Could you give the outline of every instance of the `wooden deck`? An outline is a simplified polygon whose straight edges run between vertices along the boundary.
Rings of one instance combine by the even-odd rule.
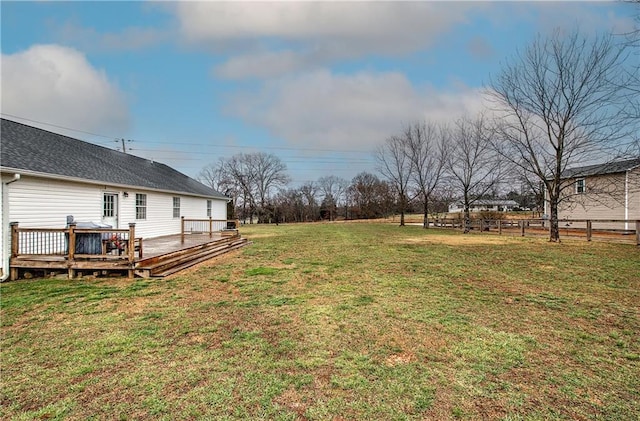
[[[240,236],[236,229],[223,229],[214,232],[196,233],[185,233],[154,238],[136,238],[133,225],[129,230],[83,230],[72,227],[65,229],[46,229],[18,228],[16,224],[12,229],[12,254],[10,260],[10,276],[12,280],[21,278],[48,277],[65,273],[71,278],[86,276],[118,276],[163,277],[198,263],[247,245],[248,241]],[[112,239],[115,234],[119,237],[116,248]]]

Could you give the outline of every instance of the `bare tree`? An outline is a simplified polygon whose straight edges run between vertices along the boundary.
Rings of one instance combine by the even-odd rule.
[[[265,214],[266,207],[270,194],[273,189],[285,187],[291,179],[286,172],[286,165],[276,155],[260,152],[243,155],[245,160],[255,188],[255,198],[258,202],[260,211],[259,222],[267,222],[269,215]]]
[[[445,166],[449,181],[454,190],[458,192],[463,204],[464,220],[464,232],[468,233],[470,229],[470,209],[474,202],[495,189],[500,180],[501,174],[501,162],[494,150],[491,143],[490,133],[484,116],[480,115],[473,120],[465,117],[458,120],[452,130],[451,135],[451,146],[446,156]]]
[[[405,226],[405,213],[408,201],[407,195],[408,185],[410,178],[412,164],[406,149],[407,144],[402,137],[396,136],[391,136],[385,140],[384,144],[378,147],[376,151],[376,158],[379,170],[385,178],[389,181],[397,196],[397,204],[400,215],[400,226]]]
[[[236,206],[240,206],[242,219],[248,217],[251,224],[254,216],[258,212],[259,222],[264,222],[270,219],[270,209],[269,205],[272,190],[286,186],[290,179],[286,173],[286,165],[275,155],[263,153],[254,153],[248,154],[240,153],[226,159],[222,157],[218,163],[209,165],[200,172],[198,178],[212,187],[217,186],[219,190],[232,197]]]
[[[318,186],[313,182],[307,182],[298,189],[303,199],[304,199],[305,213],[303,220],[303,222],[310,221],[316,221],[319,217],[319,212],[318,208],[317,197],[319,190]]]
[[[428,229],[428,222],[429,206],[431,198],[441,182],[445,163],[445,159],[449,138],[449,132],[446,126],[430,122],[410,124],[405,128],[403,136],[405,143],[405,150],[411,165],[411,178],[421,200],[423,209],[423,227]]]
[[[326,176],[321,178],[317,181],[323,197],[322,204],[329,212],[329,218],[331,221],[335,219],[337,212],[338,205],[348,186],[348,182],[340,177],[334,176]]]
[[[557,30],[550,38],[539,38],[505,65],[500,75],[490,83],[489,97],[499,113],[496,142],[498,152],[528,177],[533,176],[543,184],[550,209],[550,241],[559,241],[558,216],[558,204],[566,197],[563,193],[574,185],[562,176],[568,168],[585,163],[604,151],[609,153],[630,135],[630,125],[622,117],[621,107],[628,105],[624,80],[629,76],[623,66],[627,56],[624,49],[615,44],[612,36],[598,36],[591,40],[581,37],[577,30],[567,35]]]

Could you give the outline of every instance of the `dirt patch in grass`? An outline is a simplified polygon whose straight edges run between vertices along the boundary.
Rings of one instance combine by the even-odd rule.
[[[410,238],[403,240],[403,243],[408,244],[433,244],[454,246],[465,245],[489,245],[512,244],[514,239],[509,237],[505,237],[475,234],[464,235],[457,233],[452,235],[444,234],[434,234],[427,236]]]

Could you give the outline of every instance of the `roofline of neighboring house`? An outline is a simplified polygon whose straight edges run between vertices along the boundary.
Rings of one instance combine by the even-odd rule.
[[[604,175],[625,173],[640,168],[640,157],[635,157],[637,158],[626,159],[599,164],[595,164],[576,167],[566,169],[565,171],[569,171],[573,173],[566,176],[561,175],[561,180],[579,179],[587,177],[603,176]],[[616,170],[607,170],[607,165],[612,166],[616,163],[630,162],[628,167],[622,167]],[[591,173],[588,172],[588,169],[595,168],[603,166],[604,170]],[[584,170],[584,173],[579,173]],[[634,163],[635,160],[638,163]]]
[[[36,171],[0,166],[0,173],[10,173],[30,176],[57,180],[68,181],[94,185],[109,186],[124,189],[147,191],[174,194],[185,196],[213,199],[223,199],[229,202],[233,199],[226,196],[202,195],[180,191],[167,190],[148,187],[120,184],[96,180],[92,180],[78,177],[73,177],[55,174],[38,172]]]

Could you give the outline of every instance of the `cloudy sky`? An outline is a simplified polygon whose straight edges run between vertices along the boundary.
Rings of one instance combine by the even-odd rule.
[[[375,171],[372,150],[406,123],[423,120],[446,120],[482,109],[482,86],[500,71],[500,63],[527,45],[537,34],[547,34],[558,27],[569,29],[578,26],[587,34],[605,31],[626,32],[633,27],[634,6],[617,2],[402,2],[55,2],[2,2],[1,110],[2,116],[112,148],[122,147],[118,139],[127,139],[128,152],[168,164],[193,177],[206,165],[240,152],[261,151],[278,155],[287,165],[295,184],[316,180],[321,176],[336,175],[349,180],[360,171]]]

